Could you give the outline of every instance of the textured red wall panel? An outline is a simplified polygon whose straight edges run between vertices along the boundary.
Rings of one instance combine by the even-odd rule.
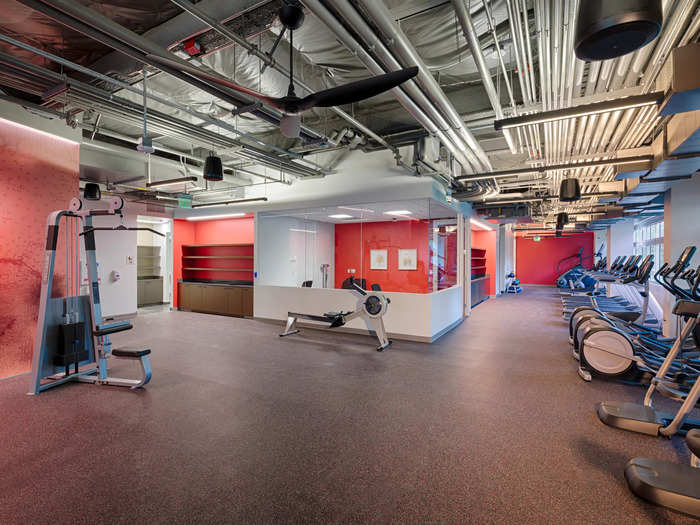
[[[429,247],[428,243],[429,225],[427,221],[403,221],[354,224],[340,224],[335,226],[335,287],[340,288],[344,280],[351,275],[358,279],[366,278],[368,288],[374,283],[380,284],[383,291],[422,293],[429,293]],[[398,249],[417,249],[417,270],[398,270]],[[388,270],[370,270],[370,251],[374,249],[387,249],[388,263]],[[350,274],[346,271],[351,268],[356,270],[356,274]]]
[[[576,254],[581,247],[584,247],[583,256],[588,258],[585,263],[590,267],[594,248],[594,232],[587,232],[559,238],[553,237],[543,237],[538,242],[520,236],[516,238],[516,275],[523,284],[533,284],[554,285],[559,273],[556,268],[559,261],[566,257]],[[561,267],[563,271],[573,266],[573,259]]]
[[[0,339],[0,378],[28,371],[31,365],[41,283],[41,271],[46,241],[46,219],[51,211],[67,208],[71,198],[78,193],[79,144],[0,119],[0,231]],[[54,295],[60,295],[65,281],[65,256],[57,256]],[[60,234],[57,254],[63,255],[63,235]]]

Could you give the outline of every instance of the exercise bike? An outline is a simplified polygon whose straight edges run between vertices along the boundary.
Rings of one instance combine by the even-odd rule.
[[[351,277],[349,284],[351,285],[350,291],[359,298],[354,311],[329,312],[319,315],[294,312],[289,312],[285,330],[279,337],[284,337],[298,333],[300,329],[296,328],[298,319],[303,319],[325,324],[328,329],[341,327],[353,319],[360,317],[364,320],[369,330],[375,334],[380,344],[375,350],[381,352],[393,343],[387,336],[383,321],[383,317],[387,311],[390,299],[380,292],[366,290]]]

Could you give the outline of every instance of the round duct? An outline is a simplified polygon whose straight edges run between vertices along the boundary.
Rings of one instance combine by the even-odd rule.
[[[575,37],[575,53],[578,58],[585,61],[597,61],[615,58],[632,52],[651,42],[660,32],[663,18],[661,0],[584,0],[579,3]]]
[[[581,199],[581,190],[579,180],[576,178],[568,178],[561,181],[559,196],[559,200],[565,202],[569,202],[576,201]]]
[[[212,181],[223,181],[223,170],[222,161],[220,157],[214,155],[213,151],[206,159],[203,172],[203,176],[205,180]]]

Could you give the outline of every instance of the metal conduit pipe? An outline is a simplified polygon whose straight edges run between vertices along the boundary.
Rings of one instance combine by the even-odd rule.
[[[282,162],[291,171],[301,170],[315,176],[323,172],[321,167],[297,154],[269,144],[257,138],[238,131],[229,124],[169,100],[150,94],[151,99],[180,110],[210,124],[232,132],[256,142],[314,167],[308,167],[297,163],[291,164],[289,160],[282,159],[272,154],[236,140],[230,139],[235,144],[245,147],[248,152],[255,151],[257,155],[266,157],[271,166],[277,166]],[[14,45],[65,66],[85,74],[141,95],[142,90],[106,76],[47,52],[38,49],[6,36],[0,34],[0,40]],[[65,77],[53,71],[25,62],[14,57],[0,52],[0,61],[7,63],[20,70],[27,71],[34,75],[51,80],[56,83],[61,83],[67,81]],[[122,100],[110,93],[73,79],[69,79],[71,86],[85,90],[90,93],[112,101]],[[195,133],[200,129],[193,125]]]
[[[230,90],[196,79],[175,69],[159,64],[144,55],[151,54],[167,56],[170,52],[116,23],[107,17],[73,0],[17,0],[25,5],[46,15],[60,23],[127,55],[136,60],[164,71],[214,96],[225,100],[237,106],[248,105],[251,101]],[[266,107],[265,111],[258,110],[251,112],[256,116],[278,127],[281,115],[276,111]],[[302,125],[302,135],[309,139],[319,139],[321,135]]]
[[[451,125],[464,140],[488,171],[492,168],[491,163],[483,149],[474,137],[464,126],[458,113],[426,66],[424,62],[398,25],[394,21],[384,3],[373,0],[358,0],[358,1],[389,40],[392,49],[396,51],[404,65],[415,65],[419,67],[419,73],[417,81],[430,97],[435,101],[435,105],[441,110]]]
[[[190,160],[199,164],[203,165],[206,160],[189,153],[177,150],[160,145],[156,145],[156,150]],[[230,163],[223,162],[223,166],[231,169],[235,172],[238,171],[273,182],[291,184],[291,182],[289,182],[241,168]],[[127,142],[134,143],[138,143],[140,139],[109,130],[97,129],[96,134],[113,138]],[[78,126],[89,131],[93,131],[93,126],[89,124],[79,123]],[[105,143],[91,139],[90,142],[96,142],[102,147],[107,147]],[[220,156],[231,156],[224,153],[220,153]]]
[[[459,159],[460,163],[464,164],[464,156],[469,163],[465,166],[479,166],[480,162],[470,150],[467,144],[463,142],[457,134],[437,110],[431,102],[412,80],[403,84],[401,88],[418,106],[427,113],[427,117],[440,132],[445,132],[454,146],[450,149],[450,142],[445,143],[447,148]],[[336,2],[335,7],[344,18],[347,23],[365,39],[367,44],[379,55],[379,59],[383,61],[382,72],[389,70],[397,70],[403,67],[388,50],[383,43],[347,0]],[[457,153],[463,151],[464,155]]]
[[[169,0],[219,33],[226,38],[240,46],[250,54],[256,57],[265,65],[274,69],[287,77],[289,76],[289,70],[277,62],[274,58],[258,49],[258,47],[250,43],[245,39],[214,19],[188,0]],[[330,109],[357,129],[383,146],[393,151],[395,149],[390,145],[380,136],[367,127],[362,124],[353,117],[338,107],[331,107]],[[296,77],[295,76],[294,81],[296,85],[300,86],[311,94],[314,90]]]
[[[500,119],[504,117],[504,113],[500,102],[500,98],[497,92],[481,49],[478,37],[470,14],[465,4],[464,0],[451,0],[466,39],[482,79],[483,85],[492,106],[496,114],[496,118]],[[503,134],[509,149],[513,154],[517,153],[517,148],[509,130],[503,130]]]
[[[331,29],[342,44],[355,55],[373,74],[377,75],[387,73],[384,69],[368,52],[322,4],[317,0],[304,0],[304,4],[327,26]],[[437,136],[454,156],[464,163],[463,167],[468,170],[471,166],[464,153],[460,152],[442,130],[441,131],[401,88],[394,88],[393,93],[401,104],[428,132]]]

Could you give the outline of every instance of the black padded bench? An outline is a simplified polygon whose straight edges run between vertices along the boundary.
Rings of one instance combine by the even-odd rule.
[[[111,353],[114,357],[127,358],[138,359],[151,353],[151,349],[145,349],[129,347],[124,347],[113,349]]]

